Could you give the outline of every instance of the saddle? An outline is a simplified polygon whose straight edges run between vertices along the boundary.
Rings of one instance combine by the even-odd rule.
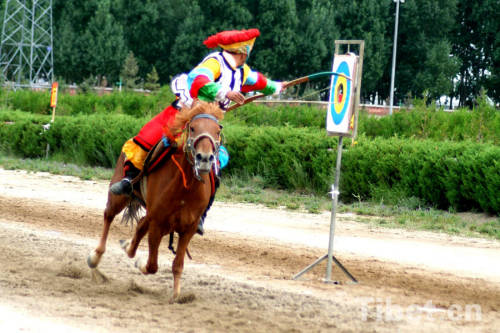
[[[145,207],[146,191],[146,183],[147,175],[152,173],[158,168],[171,159],[172,155],[176,153],[179,148],[178,142],[174,141],[173,142],[164,136],[149,152],[146,157],[143,168],[139,174],[132,180],[133,190],[139,192],[140,196],[133,194],[134,197],[138,199],[143,207]],[[213,169],[210,173],[211,189],[211,198],[215,197],[216,185],[215,173]]]

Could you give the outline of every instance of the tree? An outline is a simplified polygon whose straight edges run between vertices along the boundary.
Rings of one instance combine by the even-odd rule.
[[[126,88],[131,89],[136,88],[137,84],[136,84],[138,79],[137,75],[139,71],[138,65],[136,60],[132,51],[130,51],[124,63],[121,71],[120,76],[123,81]]]
[[[83,71],[84,77],[91,75],[105,75],[112,81],[117,81],[121,66],[127,54],[127,50],[123,33],[123,28],[112,16],[110,10],[110,0],[100,0],[94,17],[90,20],[83,37],[82,45],[84,46],[82,55],[83,61],[86,66]]]
[[[189,9],[189,15],[187,15],[179,23],[179,32],[175,38],[168,59],[170,63],[170,78],[180,73],[188,71],[191,69],[202,60],[203,55],[209,52],[203,44],[203,40],[207,37],[208,33],[204,28],[205,18],[203,11],[197,3],[192,3]]]
[[[365,41],[362,87],[362,98],[372,100],[373,102],[376,94],[382,97],[388,96],[389,87],[388,80],[384,79],[384,74],[390,69],[390,52],[393,38],[386,33],[393,30],[390,28],[389,7],[387,1],[369,0],[365,1],[347,1],[349,2],[336,1],[335,21],[339,31],[341,39],[360,39]]]
[[[453,48],[452,52],[461,58],[461,66],[459,72],[459,83],[456,94],[459,98],[459,105],[471,105],[473,100],[479,93],[481,87],[488,87],[493,95],[496,95],[496,100],[500,101],[498,84],[495,86],[495,80],[498,80],[499,64],[498,52],[499,44],[498,37],[500,29],[500,2],[497,0],[480,0],[474,1],[458,0],[458,13],[455,28],[451,34],[453,42]]]
[[[160,84],[158,83],[159,79],[159,76],[155,66],[153,66],[151,72],[147,74],[146,79],[146,81],[144,87],[149,90],[154,91],[160,88]]]
[[[488,95],[492,97],[498,105],[500,102],[500,28],[499,28],[495,38],[495,42],[493,46],[493,51],[491,65],[489,69],[492,75],[487,79],[486,86],[488,90]]]
[[[291,66],[298,51],[296,47],[297,43],[297,34],[298,21],[295,4],[294,0],[277,0],[273,1],[259,0],[256,5],[257,13],[253,14],[256,19],[256,26],[261,30],[261,36],[256,40],[255,47],[256,51],[253,52],[250,60],[254,67],[265,73],[269,74],[270,77],[284,79],[293,78],[301,69]]]
[[[454,68],[458,62],[453,55],[439,58],[445,63],[438,66],[427,67],[435,63],[432,58],[436,56],[436,52],[442,52],[450,49],[446,47],[450,41],[450,34],[454,24],[457,11],[457,0],[420,0],[418,1],[407,1],[400,6],[400,13],[397,60],[397,65],[395,85],[396,89],[395,94],[396,100],[401,100],[408,94],[419,97],[426,90],[438,92],[441,79],[450,75],[449,70]],[[426,88],[419,80],[425,77],[429,78]]]
[[[55,0],[53,4],[54,64],[54,72],[57,77],[61,77],[68,82],[81,82],[85,79],[87,74],[83,56],[85,52],[83,44],[83,34],[97,8],[97,0],[82,1],[70,0]]]
[[[422,66],[426,69],[417,73],[416,78],[416,87],[418,91],[428,91],[430,100],[438,100],[442,95],[450,96],[453,92],[453,79],[458,71],[460,65],[458,58],[450,56],[451,48],[450,44],[445,41],[441,41],[433,45],[427,53],[427,57]]]
[[[182,2],[181,6],[177,0],[114,0],[114,5],[112,9],[112,13],[124,28],[124,34],[129,51],[133,51],[139,67],[139,75],[144,78],[154,64],[160,77],[160,82],[164,83],[169,82],[171,76],[178,71],[172,66],[172,49],[180,30],[180,23],[185,17],[190,15],[189,11],[194,0],[187,0]]]

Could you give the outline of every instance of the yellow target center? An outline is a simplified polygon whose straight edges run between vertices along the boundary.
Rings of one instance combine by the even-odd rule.
[[[346,78],[342,77],[339,77],[335,85],[335,92],[334,105],[335,111],[338,115],[339,114],[341,113],[344,107],[347,98],[346,94],[347,94],[346,88],[347,86],[347,82]]]

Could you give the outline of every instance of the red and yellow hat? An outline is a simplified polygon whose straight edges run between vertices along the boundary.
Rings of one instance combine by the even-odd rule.
[[[229,52],[249,54],[254,44],[256,37],[260,36],[260,31],[257,29],[251,29],[247,30],[236,30],[226,31],[220,32],[207,38],[203,43],[209,48],[221,47],[223,49]]]

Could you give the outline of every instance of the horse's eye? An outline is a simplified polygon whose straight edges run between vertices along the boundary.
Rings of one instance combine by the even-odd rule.
[[[190,131],[193,132],[196,130],[192,127],[190,127]]]

